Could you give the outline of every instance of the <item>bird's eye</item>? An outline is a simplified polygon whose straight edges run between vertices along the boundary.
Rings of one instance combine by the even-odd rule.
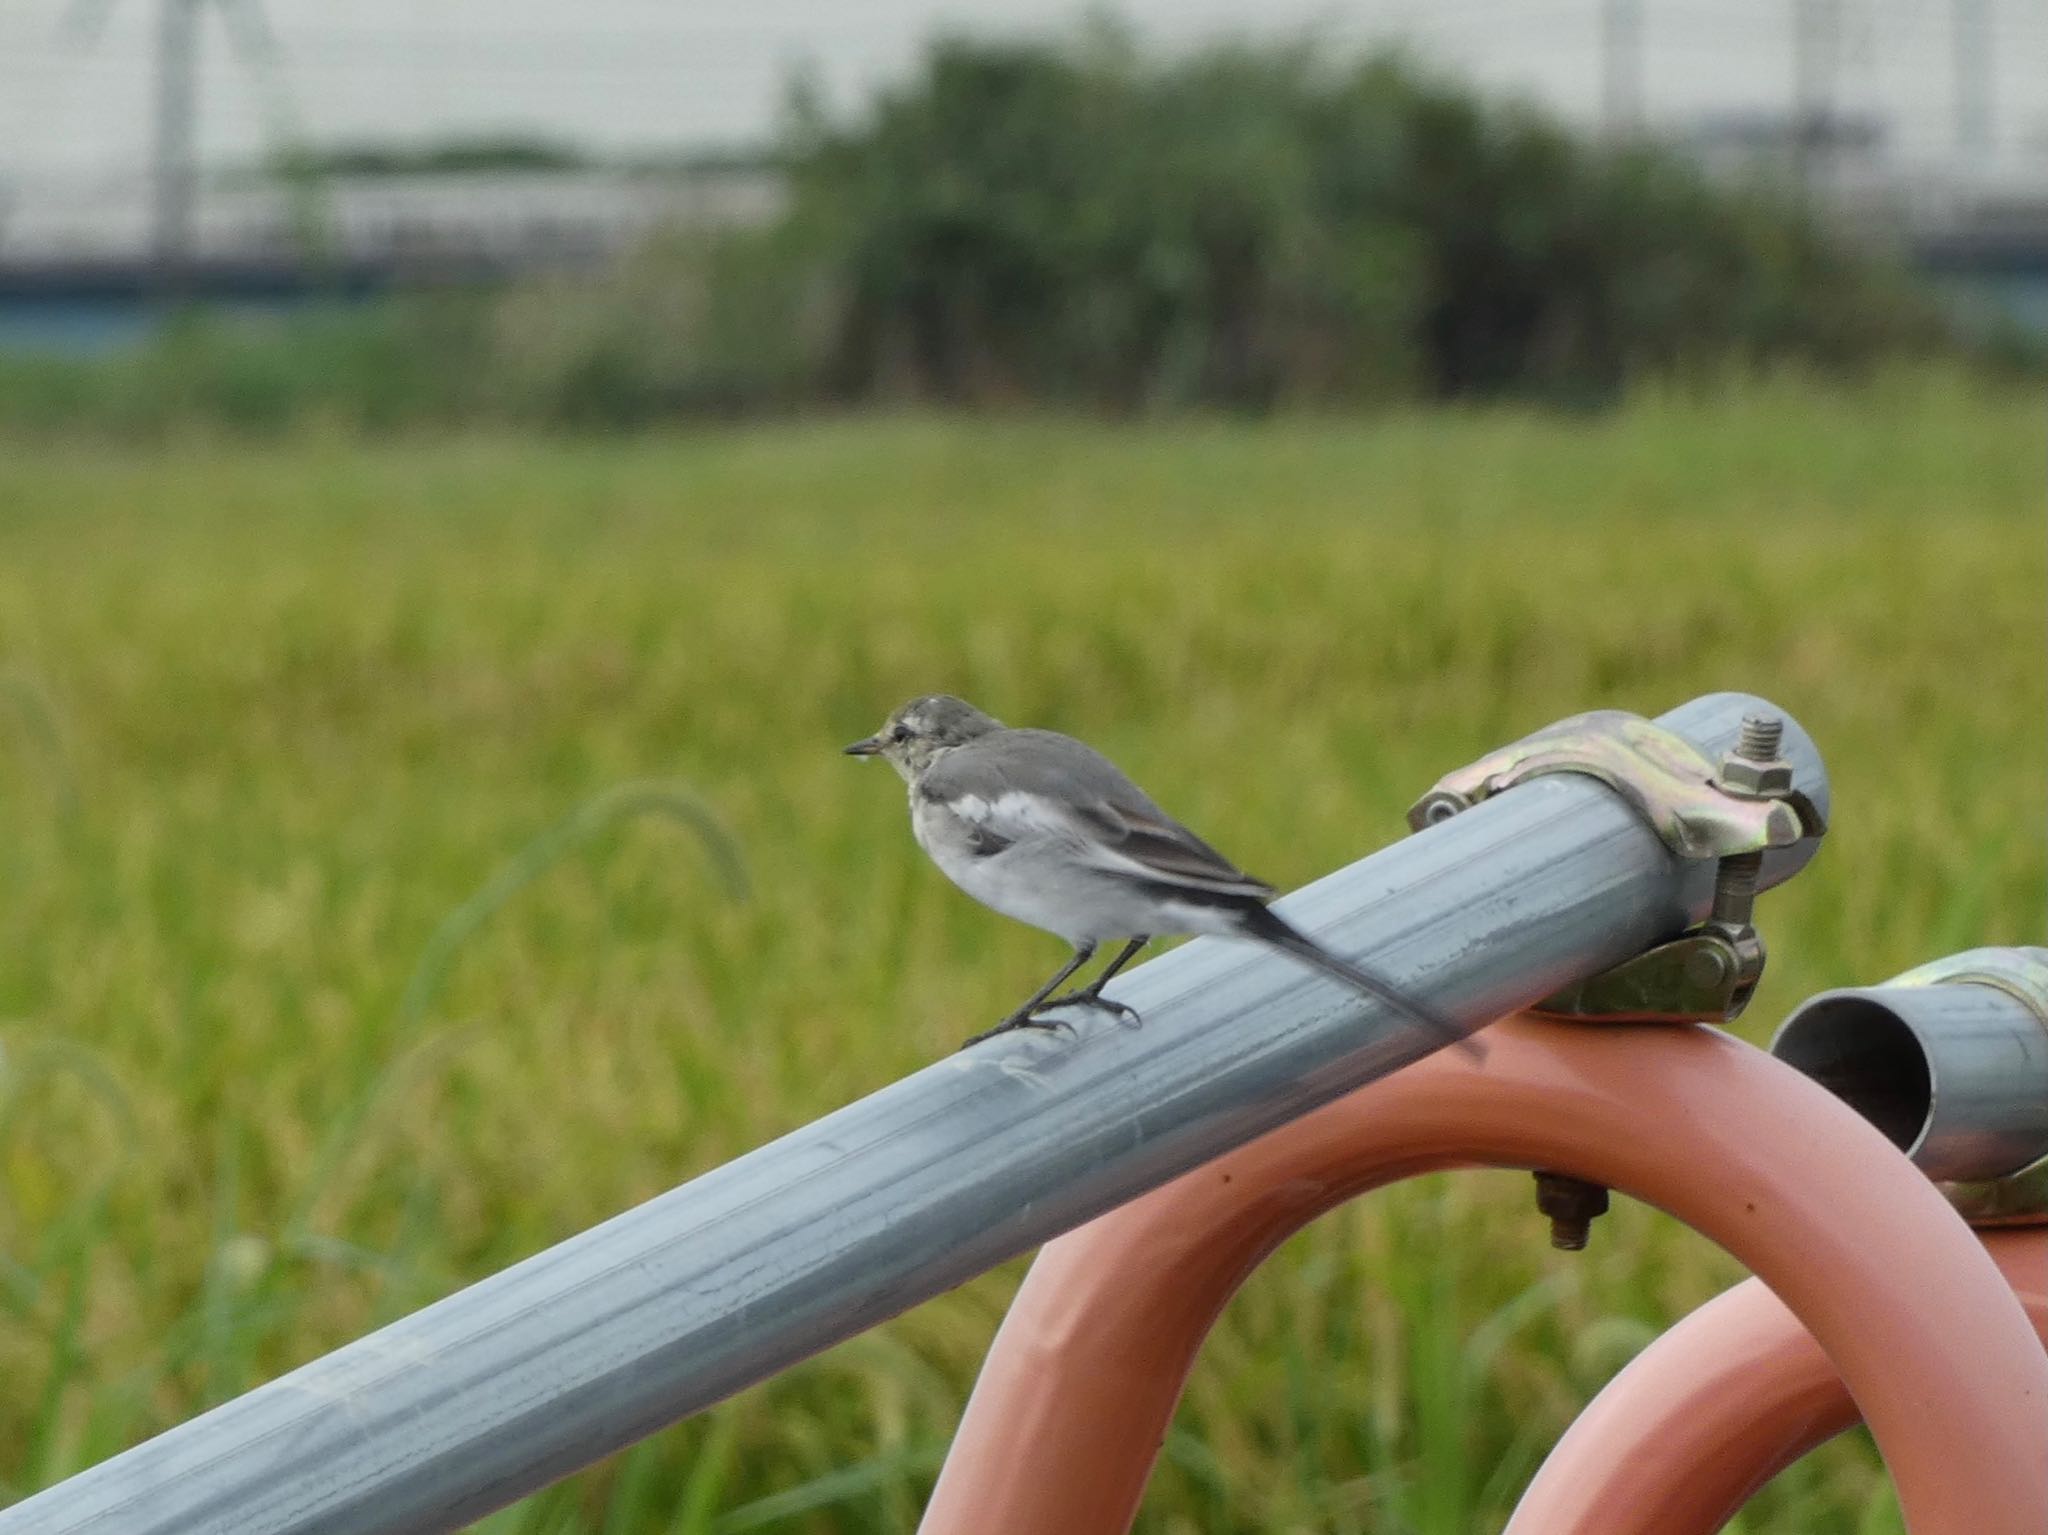
[[[890,739],[894,742],[901,742],[909,739],[911,732],[907,725],[899,723],[891,730]]]

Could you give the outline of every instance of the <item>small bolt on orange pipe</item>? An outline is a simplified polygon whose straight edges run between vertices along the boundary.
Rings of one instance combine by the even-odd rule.
[[[2048,1528],[2048,1358],[1998,1265],[1934,1187],[1865,1120],[1813,1081],[1737,1039],[1705,1027],[1605,1030],[1520,1015],[1493,1026],[1482,1064],[1442,1053],[1322,1107],[1044,1246],[998,1334],[922,1523],[923,1535],[1112,1535],[1129,1527],[1199,1343],[1242,1280],[1291,1233],[1339,1203],[1406,1176],[1469,1165],[1541,1169],[1626,1193],[1672,1213],[1740,1258],[1815,1341],[1874,1431],[1915,1535],[2039,1535]],[[1641,1451],[1679,1476],[1679,1452],[1654,1444]],[[1622,1528],[1623,1508],[1610,1507],[1599,1528]]]

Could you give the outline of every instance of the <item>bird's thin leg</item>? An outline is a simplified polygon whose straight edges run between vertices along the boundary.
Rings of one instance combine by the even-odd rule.
[[[1093,983],[1084,990],[1091,995],[1099,995],[1107,982],[1130,963],[1151,940],[1149,935],[1131,938],[1124,948],[1098,975]]]
[[[1097,946],[1092,940],[1078,945],[1072,958],[1015,1011],[994,1027],[965,1041],[962,1048],[974,1045],[1004,1032],[1026,1027],[1052,1029],[1069,1026],[1055,1022],[1041,1022],[1033,1016],[1051,994],[1092,958]]]
[[[1138,1012],[1127,1004],[1104,998],[1101,993],[1106,984],[1150,942],[1150,936],[1139,936],[1130,940],[1088,986],[1074,992],[1052,999],[1045,1006],[1081,1005],[1109,1012],[1134,1025],[1141,1021]]]

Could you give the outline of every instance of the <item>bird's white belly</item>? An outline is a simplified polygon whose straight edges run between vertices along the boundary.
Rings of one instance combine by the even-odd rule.
[[[1223,932],[1232,930],[1222,914],[1160,899],[1129,880],[1088,867],[1072,844],[1054,837],[1027,838],[991,855],[976,852],[969,829],[948,811],[913,798],[912,823],[919,844],[954,884],[991,909],[1078,943],[1206,931]]]

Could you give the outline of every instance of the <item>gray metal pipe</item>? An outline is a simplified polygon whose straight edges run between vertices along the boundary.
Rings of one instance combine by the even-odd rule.
[[[2014,990],[1969,976],[1966,961],[1978,959],[1986,972],[2009,960],[2048,966],[2048,950],[1978,950],[1943,964],[1962,973],[1941,981],[1830,990],[1813,996],[1788,1016],[1769,1047],[1774,1055],[1816,1080],[1857,1109],[1936,1181],[1971,1182],[2004,1177],[2048,1156],[2048,1020]]]
[[[1142,1029],[1083,1018],[1075,1040],[1031,1033],[948,1058],[0,1513],[0,1535],[375,1535],[452,1530],[957,1284],[1435,1048],[1434,1038],[1287,959],[1253,946],[1203,938],[1132,970],[1113,992],[1145,1015]],[[1287,897],[1288,918],[1459,1022],[1475,1027],[1638,952],[1703,917],[1711,897],[1711,867],[1680,863],[1612,790],[1586,777],[1531,780]],[[1744,710],[1776,710],[1742,694],[1697,699],[1661,721],[1715,756],[1733,742]],[[1797,767],[1797,784],[1826,809],[1827,779],[1811,739],[1789,720],[1782,754]],[[1788,878],[1814,850],[1795,846],[1766,859],[1764,884]]]

